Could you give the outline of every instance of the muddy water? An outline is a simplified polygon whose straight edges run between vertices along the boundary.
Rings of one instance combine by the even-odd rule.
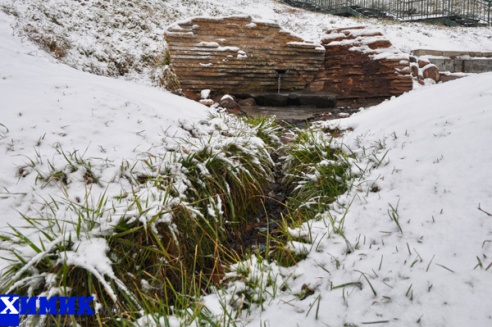
[[[359,109],[351,109],[350,107],[328,108],[304,107],[272,107],[255,106],[251,107],[242,107],[242,110],[252,117],[263,116],[275,116],[279,120],[284,120],[288,122],[303,122],[317,120],[324,120],[342,118],[347,117],[354,113],[359,111]]]

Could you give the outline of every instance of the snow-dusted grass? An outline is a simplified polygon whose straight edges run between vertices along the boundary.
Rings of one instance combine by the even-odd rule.
[[[284,181],[289,197],[287,205],[294,212],[298,212],[303,219],[314,218],[318,212],[322,211],[340,195],[347,191],[350,177],[351,179],[348,161],[349,155],[343,152],[342,148],[329,134],[319,130],[307,129],[297,133],[296,139],[285,147],[287,155],[284,159],[283,167]]]
[[[159,308],[167,309],[161,315],[179,314],[177,310],[186,310],[191,304],[190,300],[180,303],[182,298],[198,296],[220,277],[219,267],[237,257],[227,248],[228,234],[242,227],[262,208],[263,192],[272,175],[270,156],[261,140],[255,136],[257,131],[233,117],[219,116],[198,123],[189,130],[190,136],[176,140],[176,145],[163,157],[153,155],[133,163],[127,162],[120,167],[120,177],[128,180],[131,187],[122,189],[119,195],[107,194],[108,185],[93,172],[105,168],[80,158],[76,153],[66,153],[59,149],[57,154],[67,161],[60,171],[48,162],[48,173],[42,173],[43,156],[31,160],[32,174],[37,175],[31,188],[60,187],[64,194],[61,200],[51,197],[44,200],[43,207],[35,216],[23,215],[27,227],[16,228],[2,236],[2,248],[9,256],[10,265],[3,274],[0,292],[33,295],[61,295],[94,294],[98,307],[115,309],[115,316],[131,321],[139,317],[145,308],[152,314]],[[70,200],[73,175],[83,175],[86,193],[82,199]],[[92,187],[107,188],[100,197],[94,200]],[[133,169],[138,165],[146,167],[144,172]]]
[[[222,177],[234,182],[247,177],[256,193],[270,176],[270,161],[265,143],[278,148],[274,125],[259,121],[255,128],[229,117],[212,117],[204,106],[141,85],[85,74],[57,63],[29,42],[22,42],[12,35],[28,35],[71,65],[101,74],[116,75],[127,72],[125,77],[147,83],[154,77],[151,56],[161,65],[167,64],[161,33],[168,21],[141,10],[145,2],[101,1],[1,1],[3,10],[18,16],[14,20],[0,13],[0,173],[0,226],[2,254],[2,286],[27,293],[97,295],[100,322],[152,326],[208,325],[215,326],[286,326],[309,325],[361,326],[372,324],[391,326],[487,326],[491,324],[492,219],[491,150],[492,74],[485,74],[418,90],[330,126],[349,131],[336,147],[346,154],[331,158],[330,139],[321,133],[328,126],[313,127],[313,136],[300,149],[321,148],[321,157],[297,162],[294,189],[316,183],[332,159],[344,159],[335,175],[354,177],[337,190],[341,195],[331,195],[306,217],[314,219],[285,226],[288,268],[264,258],[253,256],[228,268],[215,263],[216,252],[198,258],[195,247],[188,245],[192,258],[212,262],[209,270],[197,275],[184,264],[173,267],[172,242],[179,229],[168,228],[177,217],[205,222],[194,229],[214,246],[228,215],[239,222],[246,217],[226,206],[247,199],[251,206],[243,205],[243,210],[257,209],[254,200],[241,191],[234,198],[221,181]],[[146,1],[147,6],[166,6],[165,16],[177,12],[171,20],[191,15],[240,13],[244,10],[258,18],[272,18],[307,37],[317,38],[329,26],[370,24],[380,26],[395,44],[406,50],[424,46],[450,50],[491,50],[490,29],[451,29],[423,25],[351,20],[304,12],[269,1],[232,1],[225,3],[209,1]],[[133,12],[148,15],[134,20],[156,24],[141,34],[130,18]],[[210,280],[222,277],[224,287],[211,288]],[[64,317],[48,318],[59,326],[70,324]],[[124,313],[126,319],[118,321],[114,317]],[[204,297],[203,288],[212,292]]]
[[[289,246],[293,249],[307,257],[292,267],[279,269],[279,276],[284,286],[276,296],[243,318],[247,326],[280,325],[291,326],[306,325],[362,326],[372,324],[391,326],[488,326],[492,323],[490,290],[492,285],[490,275],[492,267],[491,173],[489,167],[492,157],[490,148],[492,121],[492,74],[488,73],[421,89],[392,100],[342,121],[326,123],[319,128],[350,128],[342,140],[353,154],[352,167],[363,174],[354,180],[351,188],[316,218],[289,232],[298,239]],[[343,221],[343,235],[337,231],[337,224]]]
[[[192,303],[187,299],[184,306],[180,299],[186,296],[197,297],[220,277],[219,266],[234,259],[236,254],[227,248],[228,234],[248,223],[248,218],[260,210],[265,186],[271,177],[271,164],[270,157],[263,144],[255,135],[255,131],[234,117],[216,117],[199,123],[191,132],[196,134],[178,141],[175,150],[165,157],[150,156],[141,163],[147,167],[145,174],[132,170],[140,162],[128,163],[121,167],[121,174],[131,182],[131,187],[115,198],[104,194],[94,202],[91,190],[93,183],[105,188],[105,183],[92,172],[91,163],[71,154],[60,152],[67,162],[63,170],[55,170],[54,165],[49,165],[50,173],[38,175],[32,188],[58,186],[64,189],[65,198],[61,200],[51,198],[45,201],[43,211],[34,216],[23,216],[28,228],[14,229],[2,237],[2,248],[11,254],[11,265],[4,274],[0,288],[2,293],[63,295],[94,294],[101,309],[115,307],[118,316],[125,312],[129,321],[140,315],[140,310],[148,309],[153,314],[159,307],[166,310],[160,315],[172,315],[171,307],[185,309]],[[69,195],[73,174],[83,174],[87,192],[83,199],[71,201]],[[32,160],[34,172],[43,164]],[[199,125],[212,126],[209,131]]]
[[[2,251],[0,292],[33,295],[94,295],[101,323],[121,321],[122,325],[129,324],[148,313],[157,317],[173,315],[192,321],[203,318],[187,311],[207,288],[221,277],[220,266],[236,258],[225,242],[233,231],[239,229],[262,207],[265,186],[272,178],[272,162],[267,146],[257,135],[267,136],[273,128],[273,119],[256,120],[252,126],[237,118],[210,112],[207,108],[191,101],[147,87],[83,73],[55,63],[53,59],[42,54],[36,56],[32,44],[23,44],[8,33],[6,15],[0,14],[2,88],[0,96],[2,109],[0,147],[3,152],[1,186],[1,232],[0,247]],[[64,326],[69,322],[66,317],[42,317],[54,323]],[[96,318],[88,317],[89,324],[97,324]]]

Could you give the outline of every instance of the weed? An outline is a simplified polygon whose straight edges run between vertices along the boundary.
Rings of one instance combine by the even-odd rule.
[[[92,184],[104,185],[95,172],[93,159],[86,159],[76,151],[68,152],[57,146],[54,161],[31,160],[31,164],[17,171],[20,178],[34,168],[43,187],[60,183],[66,198],[46,200],[38,217],[23,217],[29,228],[25,229],[11,228],[12,232],[2,238],[2,250],[10,253],[10,267],[2,276],[0,291],[25,295],[53,294],[66,295],[95,295],[96,308],[107,308],[94,317],[79,317],[73,323],[91,326],[106,324],[126,325],[134,322],[152,320],[158,322],[170,315],[177,317],[187,324],[197,321],[216,321],[197,300],[205,292],[209,291],[224,278],[226,264],[238,261],[238,256],[228,245],[234,232],[244,226],[262,210],[266,187],[271,182],[273,162],[265,144],[256,134],[267,136],[267,131],[274,124],[268,120],[259,121],[254,128],[236,118],[215,116],[201,124],[209,124],[214,121],[227,120],[227,124],[218,124],[216,128],[200,129],[207,132],[194,133],[190,129],[190,136],[177,140],[176,150],[161,157],[150,155],[138,163],[122,162],[119,177],[129,181],[133,189],[122,192],[120,196],[109,198],[104,194],[98,199],[93,199]],[[270,272],[260,278],[257,272],[250,272],[247,277],[249,286],[254,292],[241,294],[247,303],[261,305],[268,296],[275,296],[277,290],[276,273]],[[77,196],[73,202],[68,195],[71,182],[76,177],[86,185],[86,196]],[[61,325],[71,323],[63,318],[48,317],[46,322]],[[223,318],[227,325],[234,325],[232,316]]]
[[[324,212],[329,208],[329,204],[335,201],[336,197],[346,192],[350,186],[348,181],[350,177],[349,166],[347,159],[347,155],[343,153],[339,146],[335,146],[333,138],[326,136],[324,133],[311,129],[299,132],[295,141],[287,145],[285,149],[287,155],[284,159],[283,170],[285,176],[284,181],[290,196],[287,201],[288,207],[296,208],[291,212],[296,214],[303,219],[311,219],[319,212]]]
[[[275,118],[270,116],[258,116],[256,117],[248,116],[243,119],[247,124],[251,125],[256,131],[257,136],[262,139],[262,141],[273,149],[278,149],[281,144],[280,139],[281,129],[277,122]]]
[[[396,226],[397,226],[399,231],[403,234],[403,231],[400,224],[399,219],[398,207],[399,205],[399,199],[395,208],[393,205],[389,204],[390,208],[389,210],[388,208],[388,215],[393,222],[395,222]],[[408,251],[410,252],[410,256],[411,254],[409,247],[408,249]],[[407,243],[407,248],[408,246],[408,244]]]
[[[0,137],[4,138],[7,133],[8,135],[9,131],[8,127],[1,123],[0,124],[0,125],[3,129],[1,134],[0,132]]]
[[[355,270],[358,272],[362,275],[369,285],[374,296],[376,297],[377,295],[377,293],[372,284],[369,280],[365,273]]]
[[[181,84],[179,79],[170,66],[166,65],[167,66],[157,66],[153,68],[152,78],[154,82],[158,85],[163,87],[168,90],[173,92],[177,92],[181,88]]]
[[[53,55],[56,59],[60,59],[64,58],[67,54],[71,46],[68,40],[59,35],[47,34],[38,31],[38,29],[33,26],[29,24],[24,27],[24,31],[27,35],[32,41],[40,46],[45,50]]]

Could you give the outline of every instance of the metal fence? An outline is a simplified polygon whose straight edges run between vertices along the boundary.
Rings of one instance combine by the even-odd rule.
[[[389,18],[400,20],[417,21],[422,20],[437,21],[450,25],[462,25],[467,26],[488,25],[492,25],[492,0],[380,0],[283,0],[283,2],[299,7],[332,14]]]

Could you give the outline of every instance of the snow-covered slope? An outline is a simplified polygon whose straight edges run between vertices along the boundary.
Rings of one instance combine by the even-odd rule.
[[[355,129],[344,137],[344,142],[361,158],[370,156],[358,164],[366,170],[366,175],[353,191],[340,198],[334,209],[323,214],[324,220],[305,223],[302,235],[311,234],[312,243],[305,246],[309,253],[308,257],[293,267],[282,271],[288,290],[249,317],[248,326],[359,326],[370,324],[389,326],[491,326],[492,290],[492,171],[492,72],[417,90],[339,122],[341,127]],[[350,245],[331,228],[331,219],[339,223],[344,218],[344,234]],[[299,296],[308,289],[315,292],[301,301]]]
[[[17,211],[24,213],[40,209],[32,205],[57,194],[64,194],[56,187],[41,187],[44,183],[36,179],[40,172],[48,172],[50,165],[63,170],[67,163],[60,153],[77,153],[78,157],[93,162],[98,173],[107,183],[120,169],[120,165],[127,160],[131,161],[150,151],[155,154],[164,153],[166,146],[173,145],[174,139],[187,133],[182,127],[209,116],[209,109],[197,103],[150,87],[81,72],[59,63],[30,43],[13,36],[9,27],[10,17],[0,13],[0,218],[0,227],[13,222],[18,216]],[[72,189],[76,191],[78,185],[81,189],[71,196],[84,196],[85,190],[82,175],[73,181]],[[94,186],[94,196],[107,190]],[[39,186],[35,193],[30,187],[35,184]]]

